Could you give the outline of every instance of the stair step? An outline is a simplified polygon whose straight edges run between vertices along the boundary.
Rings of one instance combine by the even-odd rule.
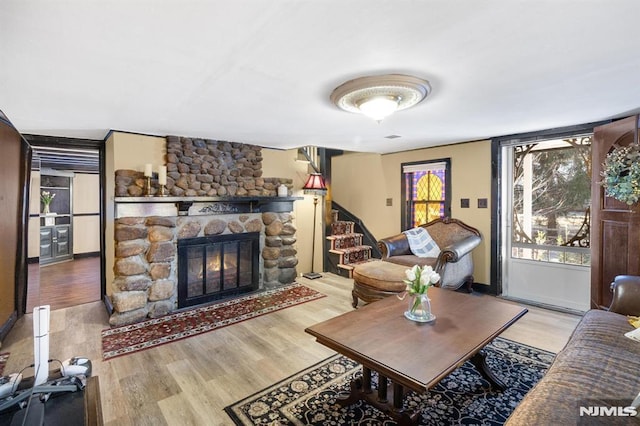
[[[334,235],[350,234],[354,232],[354,222],[350,221],[336,221],[331,224],[331,234]]]
[[[353,247],[337,250],[330,250],[331,253],[340,254],[340,259],[338,264],[353,264],[359,262],[365,261],[371,258],[371,246],[362,245],[360,246]]]
[[[341,249],[359,246],[363,245],[362,244],[363,238],[363,234],[357,233],[352,233],[348,234],[332,235],[325,238],[331,242],[331,249],[339,250]]]
[[[371,258],[364,261],[358,262],[351,264],[338,264],[337,266],[339,270],[339,275],[342,276],[349,278],[353,278],[353,271],[355,268],[355,266],[365,263],[373,261],[378,260],[378,259]]]
[[[338,269],[337,274],[340,276],[347,278],[353,278],[353,269],[354,268],[349,265],[338,264]]]

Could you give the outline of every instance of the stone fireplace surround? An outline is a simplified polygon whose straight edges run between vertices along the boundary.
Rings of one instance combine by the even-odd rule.
[[[142,320],[148,317],[153,318],[168,314],[177,308],[177,241],[183,238],[249,232],[260,232],[260,245],[259,288],[272,288],[293,282],[297,274],[296,228],[293,223],[293,214],[289,212],[266,212],[218,215],[123,217],[117,219],[115,225],[116,254],[114,288],[118,290],[110,296],[114,311],[110,318],[110,325],[115,326],[128,324]]]
[[[167,187],[172,197],[140,197],[146,181],[138,171],[116,170],[115,224],[114,229],[115,253],[113,291],[110,296],[113,309],[109,322],[114,327],[168,314],[177,308],[177,241],[182,238],[249,232],[260,232],[260,247],[259,288],[272,288],[293,282],[297,274],[296,228],[293,223],[293,202],[302,197],[276,197],[277,186],[284,184],[291,190],[292,179],[262,177],[260,147],[235,143],[176,137],[167,137],[167,159],[168,177]],[[154,175],[152,194],[157,193],[157,182]]]

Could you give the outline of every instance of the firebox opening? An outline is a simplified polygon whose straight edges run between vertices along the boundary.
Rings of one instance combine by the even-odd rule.
[[[260,232],[251,232],[250,233],[232,234],[181,239],[177,241],[178,249],[178,308],[197,305],[257,290],[259,286],[259,244]]]

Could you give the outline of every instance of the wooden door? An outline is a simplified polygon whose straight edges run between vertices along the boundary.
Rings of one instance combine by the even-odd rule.
[[[0,341],[4,338],[18,317],[23,314],[26,303],[26,226],[28,215],[27,205],[28,201],[27,184],[30,173],[30,152],[28,144],[0,111],[0,178],[0,334]]]
[[[627,274],[640,276],[640,203],[630,206],[605,195],[603,186],[598,183],[602,180],[601,174],[606,155],[618,146],[626,146],[632,143],[638,143],[638,116],[634,116],[595,128],[592,147],[592,221],[591,244],[591,304],[593,308],[610,306],[611,298],[610,285],[616,275]]]

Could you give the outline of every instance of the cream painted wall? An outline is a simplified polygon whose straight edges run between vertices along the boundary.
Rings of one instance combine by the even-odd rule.
[[[129,169],[143,172],[146,163],[151,163],[153,167],[153,171],[157,173],[159,165],[166,165],[166,138],[160,137],[118,132],[113,132],[112,136],[114,152],[114,171],[120,169]],[[107,174],[107,176],[115,176],[111,175]],[[114,191],[109,194],[114,194]]]
[[[99,215],[100,211],[100,178],[98,174],[94,174],[76,173],[73,182],[73,210],[74,214],[92,214],[92,216],[74,216],[73,221],[73,248],[74,254],[89,253],[95,253],[100,252],[100,219]]]
[[[29,217],[28,232],[28,240],[27,244],[28,258],[35,258],[39,257],[40,243],[40,234],[39,230],[40,224],[40,217],[31,217],[31,215],[39,215],[40,203],[40,172],[38,171],[32,170],[31,174],[30,193]]]
[[[98,174],[76,173],[73,182],[73,210],[74,214],[99,214],[100,210],[100,178]]]
[[[73,248],[74,254],[91,253],[100,253],[100,219],[99,215],[83,216],[73,218]]]
[[[452,216],[480,230],[483,240],[480,246],[474,250],[473,255],[475,267],[474,277],[476,282],[486,284],[490,283],[491,201],[491,141],[481,141],[428,148],[384,155],[363,153],[346,154],[332,159],[332,188],[334,201],[341,205],[362,219],[367,227],[378,240],[401,232],[401,163],[447,158],[451,159]],[[484,209],[477,208],[477,198],[488,198],[488,208]],[[470,198],[470,208],[460,209],[460,198]],[[386,206],[386,198],[392,198],[392,206]]]

